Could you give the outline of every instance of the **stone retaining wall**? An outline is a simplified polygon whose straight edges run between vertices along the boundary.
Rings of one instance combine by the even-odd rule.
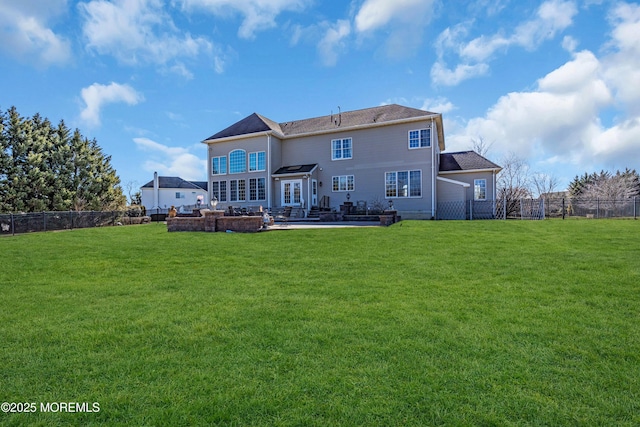
[[[224,211],[214,211],[204,210],[201,212],[204,216],[198,217],[179,217],[167,218],[167,228],[169,232],[182,231],[195,231],[218,232],[232,231],[235,232],[258,232],[263,226],[263,218],[260,216],[244,216],[224,217]]]

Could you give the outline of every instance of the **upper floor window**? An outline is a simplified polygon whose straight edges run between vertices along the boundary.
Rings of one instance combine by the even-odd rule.
[[[426,129],[414,130],[409,131],[409,149],[431,147],[431,129],[427,128]]]
[[[230,152],[229,155],[229,173],[233,174],[236,173],[243,173],[247,171],[246,164],[246,154],[245,150],[238,149]]]
[[[352,138],[345,138],[343,139],[336,139],[332,140],[332,160],[352,159]]]
[[[186,194],[181,192],[176,192],[175,195],[176,195],[176,199],[181,199],[185,198]]]
[[[474,200],[486,200],[486,179],[475,179],[474,182]]]
[[[216,175],[225,174],[227,173],[227,160],[226,156],[220,156],[218,157],[213,157],[212,160],[212,175]]]
[[[259,152],[255,152],[249,153],[249,171],[262,171],[266,170],[266,154],[263,150]]]

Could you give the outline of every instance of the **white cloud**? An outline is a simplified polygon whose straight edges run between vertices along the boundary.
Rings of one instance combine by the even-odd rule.
[[[415,51],[422,41],[422,33],[431,20],[434,8],[437,3],[435,0],[365,0],[355,16],[354,23],[354,28],[361,36],[366,37],[377,31],[385,30],[387,35],[385,49],[388,56],[399,57]]]
[[[437,61],[432,67],[430,74],[433,82],[437,84],[441,84],[447,86],[454,86],[465,80],[470,78],[487,74],[489,70],[489,65],[482,63],[472,65],[464,64],[458,64],[454,70],[449,69],[443,62]]]
[[[113,2],[104,0],[93,0],[86,3],[80,3],[78,7],[84,19],[83,33],[87,41],[87,46],[99,53],[112,55],[123,63],[134,65],[142,63],[165,64],[178,58],[194,58],[203,53],[210,53],[215,50],[214,45],[203,37],[194,37],[188,33],[182,34],[175,26],[170,16],[164,9],[165,3],[160,0],[114,0]],[[192,75],[183,63],[178,62],[174,67],[174,71],[188,78]]]
[[[630,82],[640,81],[640,19],[640,4],[618,3],[612,7],[609,17],[611,28],[609,41],[603,47],[601,57],[588,50],[574,52],[571,60],[539,79],[534,91],[510,93],[502,97],[481,117],[474,118],[463,124],[458,123],[448,129],[455,129],[447,139],[448,149],[466,149],[473,137],[482,136],[485,140],[494,142],[493,148],[501,153],[514,152],[524,158],[534,158],[539,164],[552,165],[557,168],[570,163],[579,164],[583,167],[611,169],[635,167],[634,159],[640,158],[640,88]],[[565,38],[563,45],[572,53],[578,42]],[[568,23],[555,15],[560,26]],[[604,113],[610,118],[611,123],[603,122]]]
[[[114,103],[123,102],[129,105],[134,105],[140,102],[144,99],[142,95],[134,90],[131,86],[124,84],[113,83],[106,85],[95,83],[81,90],[81,97],[86,106],[81,112],[80,118],[90,126],[99,126],[101,122],[100,115],[102,107],[107,104]]]
[[[379,29],[395,19],[406,21],[416,18],[416,9],[421,9],[425,7],[425,3],[430,3],[423,0],[398,0],[394,1],[382,0],[365,0],[358,12],[355,19],[355,26],[358,32],[363,32],[370,31]]]
[[[183,7],[188,9],[199,8],[204,9],[218,16],[227,16],[236,13],[243,15],[244,19],[238,30],[238,36],[245,39],[253,39],[257,32],[277,27],[275,20],[277,16],[286,11],[298,11],[304,9],[310,0],[181,0]]]
[[[543,42],[554,38],[573,23],[573,19],[577,12],[577,7],[574,0],[548,0],[539,7],[535,17],[519,24],[509,36],[498,30],[496,34],[479,36],[468,42],[462,41],[468,35],[469,22],[445,29],[436,40],[435,46],[439,57],[434,64],[431,73],[432,79],[435,84],[454,86],[467,79],[486,74],[489,69],[488,62],[493,59],[497,52],[504,51],[513,46],[517,46],[530,50],[538,48]],[[454,68],[448,67],[446,63],[446,56],[452,56],[460,61]],[[570,41],[564,40],[565,46],[571,46]]]
[[[614,27],[611,33],[611,41],[609,46],[615,51],[603,60],[606,67],[605,78],[616,93],[616,97],[632,115],[640,115],[640,85],[634,82],[640,82],[640,25],[640,5],[620,3],[610,12],[609,21]]]
[[[170,176],[178,176],[187,180],[194,180],[203,179],[206,175],[206,170],[207,162],[203,156],[198,156],[192,153],[192,149],[183,147],[172,147],[161,144],[148,138],[134,138],[133,140],[137,147],[141,150],[149,153],[150,158],[143,163],[143,170],[150,172],[157,172],[161,175]],[[197,146],[202,151],[204,147]]]
[[[324,36],[318,44],[318,50],[323,64],[327,66],[332,66],[336,64],[338,57],[338,52],[345,49],[344,39],[351,33],[351,26],[348,20],[338,20],[335,25],[331,25],[326,31]]]
[[[39,66],[60,65],[65,64],[71,60],[71,46],[69,40],[53,31],[48,25],[50,21],[67,10],[66,1],[62,0],[53,0],[45,4],[39,5],[33,1],[18,1],[14,2],[0,1],[0,34],[2,34],[2,43],[0,43],[0,49],[4,50],[15,57],[28,62],[32,62]]]

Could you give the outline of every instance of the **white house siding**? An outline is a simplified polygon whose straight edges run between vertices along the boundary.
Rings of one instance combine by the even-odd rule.
[[[158,207],[154,206],[153,188],[143,187],[141,193],[141,200],[142,204],[146,209],[148,213],[152,213],[152,209],[159,208],[164,209],[168,209],[172,206],[178,208],[182,206],[192,206],[197,204],[197,195],[203,195],[203,201],[206,205],[208,198],[207,191],[201,189],[183,188],[160,188],[158,192],[159,198]],[[184,194],[185,198],[176,198],[176,193]]]
[[[283,140],[282,165],[289,165],[317,163],[316,176],[312,177],[322,183],[319,189],[319,197],[329,196],[331,207],[337,210],[346,200],[346,192],[332,192],[332,176],[353,175],[355,180],[355,189],[349,192],[351,202],[362,200],[369,204],[376,199],[381,201],[386,205],[390,199],[385,197],[385,172],[415,170],[421,170],[422,184],[422,196],[414,198],[391,197],[394,206],[404,218],[431,218],[432,184],[433,173],[431,148],[408,149],[408,134],[410,130],[423,129],[431,126],[431,120],[423,120],[415,122],[382,126],[353,130],[336,128],[336,132]],[[331,160],[331,142],[334,138],[352,138],[352,159],[340,160]],[[432,133],[432,148],[437,142],[435,129]]]

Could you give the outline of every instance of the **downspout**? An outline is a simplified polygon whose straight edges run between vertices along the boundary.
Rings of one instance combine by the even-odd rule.
[[[431,208],[432,215],[432,219],[435,219],[436,215],[435,206],[436,201],[435,197],[436,186],[435,163],[435,150],[438,145],[439,141],[437,141],[437,132],[434,131],[435,126],[433,116],[431,119],[431,126],[432,134],[436,136],[436,143],[432,145],[431,149],[432,155],[432,170],[431,179],[432,183],[431,198],[432,210]]]
[[[272,206],[271,193],[272,182],[271,171],[271,134],[267,134],[267,174],[268,184],[266,189],[267,195],[266,193],[267,201],[267,210],[271,210]]]

